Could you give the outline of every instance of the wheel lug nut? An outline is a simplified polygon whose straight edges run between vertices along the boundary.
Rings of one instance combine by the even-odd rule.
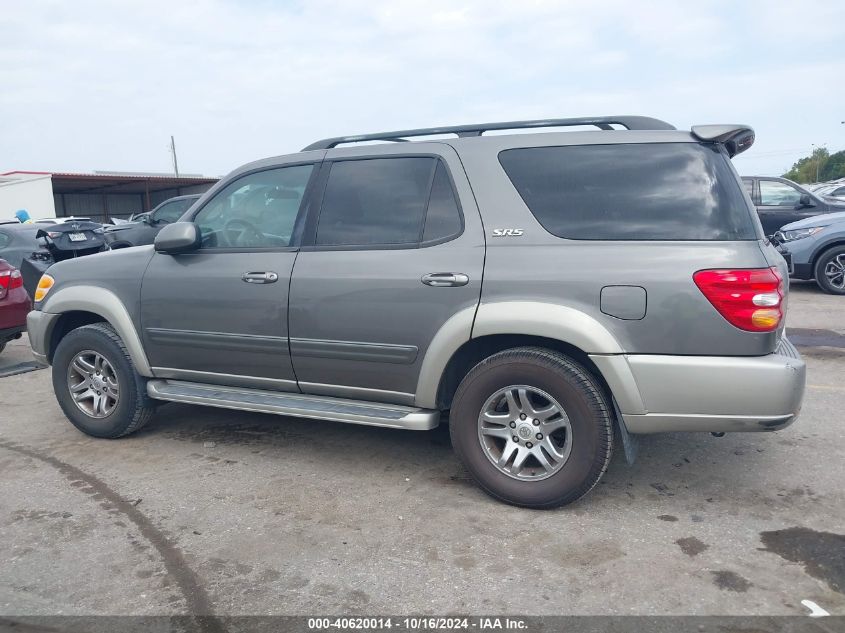
[[[533,425],[538,426],[539,426],[540,422],[539,419],[534,419],[533,421]]]
[[[543,435],[540,433],[536,434],[536,440],[541,440],[543,439]]]
[[[516,424],[514,421],[511,421],[509,425],[511,428],[515,428]]]
[[[520,415],[520,419],[523,420],[524,420],[528,417],[527,416],[525,413],[521,413]]]
[[[513,441],[517,443],[519,442],[519,440],[518,436],[514,435],[513,437]]]
[[[533,445],[531,442],[527,442],[526,445],[526,447],[530,449],[531,447],[532,449]]]

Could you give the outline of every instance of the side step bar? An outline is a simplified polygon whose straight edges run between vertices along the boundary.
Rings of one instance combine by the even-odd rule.
[[[203,384],[176,380],[151,379],[147,384],[148,396],[157,400],[203,405],[245,411],[258,412],[357,424],[413,430],[428,430],[439,426],[440,411],[338,398]]]

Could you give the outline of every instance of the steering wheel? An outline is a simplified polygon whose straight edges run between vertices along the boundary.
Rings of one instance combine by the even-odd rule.
[[[233,218],[226,222],[222,232],[225,236],[226,241],[233,247],[248,246],[257,246],[263,244],[266,240],[265,236],[255,225],[248,221],[240,218]],[[243,239],[248,236],[253,239],[247,240]]]

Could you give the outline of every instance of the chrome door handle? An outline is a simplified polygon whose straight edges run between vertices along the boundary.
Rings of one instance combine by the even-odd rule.
[[[247,283],[260,284],[275,283],[278,279],[278,274],[274,272],[247,272],[242,275],[242,280]]]
[[[452,287],[463,286],[469,283],[469,278],[466,274],[458,273],[430,273],[422,277],[421,280],[424,284],[435,287]]]

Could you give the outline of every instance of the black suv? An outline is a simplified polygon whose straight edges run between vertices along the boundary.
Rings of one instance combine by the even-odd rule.
[[[785,178],[752,176],[742,178],[743,184],[755,205],[762,224],[765,235],[770,236],[787,224],[822,214],[845,211],[845,203],[839,204],[822,198],[808,191],[797,184]]]
[[[140,214],[132,221],[105,228],[105,239],[111,249],[115,249],[152,244],[159,231],[168,224],[175,222],[200,198],[200,194],[174,197],[166,200],[149,212]]]

